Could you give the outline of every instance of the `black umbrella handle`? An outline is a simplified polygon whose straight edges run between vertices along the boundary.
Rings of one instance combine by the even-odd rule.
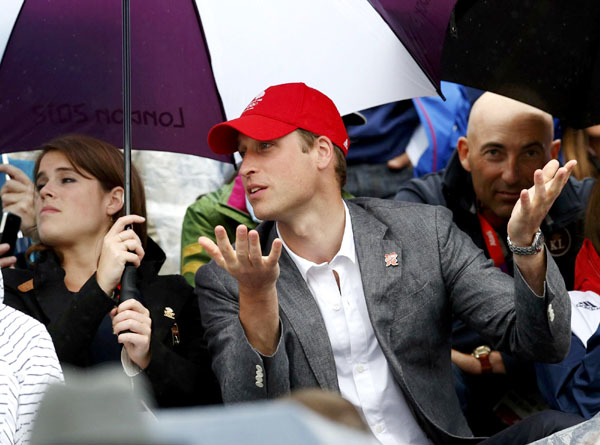
[[[128,300],[133,299],[140,301],[140,295],[139,291],[136,286],[136,268],[132,263],[127,263],[124,270],[122,277],[119,301],[119,305],[120,304]],[[128,329],[127,330],[119,332],[119,334],[125,333],[129,333],[133,332]]]
[[[131,299],[140,300],[140,295],[139,291],[136,286],[136,268],[132,263],[127,263],[124,270],[122,277],[120,293],[119,303],[123,303],[123,302]]]

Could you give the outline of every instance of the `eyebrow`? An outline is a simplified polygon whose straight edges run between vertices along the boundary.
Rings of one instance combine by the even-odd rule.
[[[480,147],[480,151],[482,151],[487,148],[498,148],[503,149],[506,147],[502,144],[497,142],[487,142]]]
[[[76,170],[74,168],[70,167],[60,167],[55,169],[56,172],[72,172],[78,174]],[[43,171],[40,171],[36,176],[36,180],[40,178],[42,176],[47,174]]]
[[[521,150],[537,146],[543,149],[545,148],[543,144],[544,143],[542,143],[538,141],[532,141],[520,147]]]
[[[506,145],[496,142],[488,142],[481,146],[480,151],[482,151],[487,148],[495,148],[504,149]],[[528,143],[518,148],[520,149],[518,150],[522,150],[534,147],[538,147],[542,149],[546,148],[542,145],[544,144],[538,141],[533,141]]]

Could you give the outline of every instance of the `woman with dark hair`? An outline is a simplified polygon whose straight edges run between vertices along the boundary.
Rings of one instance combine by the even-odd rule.
[[[562,137],[561,148],[566,162],[575,158],[578,162],[573,171],[573,175],[580,181],[587,177],[600,178],[600,124],[582,129],[576,129],[569,127],[564,129]]]
[[[569,292],[571,300],[572,312],[571,322],[572,332],[571,348],[565,360],[556,364],[537,364],[536,369],[540,390],[551,407],[562,411],[581,415],[588,419],[600,412],[600,182],[596,181],[589,198],[585,222],[585,231],[586,237],[576,259],[574,290]]]
[[[37,230],[40,241],[33,249],[38,257],[29,270],[5,269],[5,303],[30,315],[46,324],[55,346],[59,360],[64,364],[86,367],[102,362],[121,360],[127,373],[132,376],[143,371],[151,382],[159,406],[179,406],[218,402],[218,385],[210,370],[210,361],[204,344],[198,305],[192,289],[180,275],[159,276],[158,272],[165,259],[164,253],[146,234],[144,189],[139,173],[132,167],[131,215],[124,216],[123,155],[117,148],[100,140],[80,135],[71,135],[57,138],[45,144],[34,168],[35,188],[34,205]],[[118,305],[118,290],[124,267],[128,262],[137,266],[137,282],[141,301],[129,300]]]

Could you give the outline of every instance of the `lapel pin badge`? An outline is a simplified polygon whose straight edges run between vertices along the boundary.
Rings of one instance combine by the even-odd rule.
[[[171,329],[172,337],[172,342],[173,346],[180,344],[180,338],[179,329],[177,323],[174,323]]]
[[[175,314],[171,307],[165,307],[163,315],[168,318],[173,319],[175,319]]]
[[[397,257],[398,257],[397,253],[393,252],[391,253],[386,253],[385,256],[385,266],[387,267],[394,266],[398,266],[398,261]]]

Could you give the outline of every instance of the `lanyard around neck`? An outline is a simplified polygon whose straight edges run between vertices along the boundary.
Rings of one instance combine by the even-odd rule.
[[[508,273],[508,269],[499,239],[496,232],[487,220],[478,212],[478,216],[484,240],[489,256],[494,262],[495,266],[500,268],[503,272]]]

